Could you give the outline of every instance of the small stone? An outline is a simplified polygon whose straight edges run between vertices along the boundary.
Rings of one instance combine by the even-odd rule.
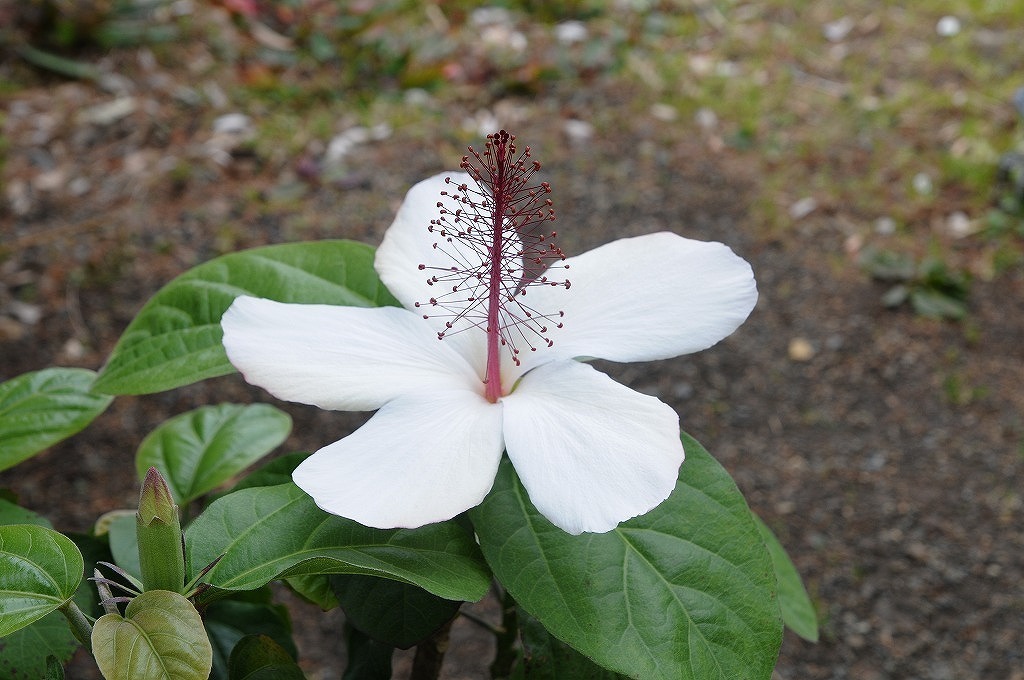
[[[35,325],[42,319],[43,312],[40,306],[23,302],[19,300],[11,300],[7,305],[6,310],[9,314],[25,325]]]
[[[706,107],[702,107],[695,112],[694,120],[698,126],[705,130],[712,130],[718,126],[718,118],[716,113],[711,109]]]
[[[885,236],[894,234],[897,228],[897,224],[896,220],[888,216],[883,216],[876,219],[874,223],[874,229],[877,234]]]
[[[585,24],[579,21],[571,20],[556,24],[554,31],[557,42],[565,44],[571,44],[585,41],[589,35]]]
[[[974,230],[974,226],[972,221],[967,214],[961,211],[956,211],[948,216],[946,223],[946,230],[953,238],[962,238],[971,234]]]
[[[789,211],[790,217],[795,220],[799,220],[811,214],[817,207],[817,201],[812,197],[805,197],[800,199],[791,205]]]
[[[252,123],[250,117],[241,113],[230,113],[218,117],[214,120],[213,127],[214,134],[220,134],[243,135],[247,133],[251,130]]]
[[[79,122],[103,126],[110,125],[134,113],[138,106],[135,97],[125,96],[100,104],[89,107],[80,112],[78,116]]]
[[[839,42],[846,38],[855,25],[855,21],[846,15],[838,20],[826,23],[823,28],[824,37],[831,42]]]
[[[941,37],[951,37],[956,35],[960,32],[962,27],[960,21],[956,16],[946,15],[939,19],[936,25],[936,33]]]
[[[912,180],[912,185],[916,193],[922,196],[929,196],[933,193],[934,189],[933,181],[928,174],[922,172],[915,175]]]
[[[807,339],[801,337],[797,337],[790,340],[788,347],[788,355],[791,360],[799,362],[806,362],[811,360],[815,356],[815,351],[812,345]]]
[[[662,103],[655,103],[650,108],[650,114],[656,119],[665,122],[672,122],[676,120],[678,116],[678,112],[676,108],[670,105]]]
[[[563,129],[566,135],[572,143],[582,143],[590,139],[594,133],[594,129],[593,125],[585,121],[577,119],[566,119],[563,124]]]

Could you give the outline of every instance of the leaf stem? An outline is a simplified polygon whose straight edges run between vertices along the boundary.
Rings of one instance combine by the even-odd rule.
[[[74,602],[73,600],[68,600],[65,604],[58,608],[68,621],[72,631],[77,640],[91,653],[92,651],[91,641],[92,625],[89,619]]]
[[[452,619],[417,646],[412,669],[409,680],[438,680],[445,655],[448,648],[450,629],[453,621]]]
[[[490,667],[491,677],[495,680],[502,680],[509,677],[518,655],[516,647],[519,635],[516,603],[509,593],[499,586],[502,606],[502,622],[495,630],[496,650],[494,659]]]

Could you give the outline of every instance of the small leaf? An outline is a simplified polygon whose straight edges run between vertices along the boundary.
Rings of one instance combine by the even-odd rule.
[[[757,515],[753,515],[755,522],[768,549],[778,583],[779,601],[783,622],[800,637],[812,642],[817,642],[819,637],[817,618],[814,607],[805,589],[800,576],[785,550],[772,531]]]
[[[106,614],[96,621],[92,634],[93,655],[106,680],[207,680],[212,666],[212,649],[199,615],[191,603],[181,595],[169,591],[153,590],[137,596],[127,605],[124,618],[116,614]]]
[[[136,524],[135,511],[127,510],[115,510],[107,513],[101,517],[104,529],[108,535],[111,554],[116,564],[138,580],[142,580],[142,571],[140,562]]]
[[[217,558],[224,556],[203,580],[221,590],[247,590],[260,587],[273,580],[303,574],[359,573],[380,576],[415,584],[441,597],[456,600],[480,600],[490,586],[490,574],[472,537],[454,522],[437,523],[416,529],[375,530],[346,519],[323,513],[301,489],[290,483],[272,487],[257,487],[234,492],[213,502],[189,527],[185,536],[193,575]]]
[[[248,635],[257,635],[266,636],[272,639],[294,659],[298,653],[291,637],[291,625],[287,609],[283,606],[264,602],[250,602],[231,599],[225,599],[211,604],[204,611],[204,621],[213,649],[213,669],[210,680],[228,680],[229,659],[232,651],[241,639]]]
[[[341,680],[392,680],[392,661],[395,648],[372,639],[362,632],[354,627],[345,625],[348,664]]]
[[[455,616],[461,606],[461,602],[440,598],[418,587],[397,581],[361,575],[339,575],[330,577],[330,582],[349,623],[373,638],[392,647],[407,649],[428,637]]]
[[[493,489],[479,508],[469,511],[485,555],[497,578],[521,607],[540,621],[550,633],[607,669],[645,680],[766,680],[771,676],[783,636],[772,563],[743,498],[729,476],[695,440],[683,434],[686,457],[674,492],[657,508],[606,533],[571,536],[554,526],[534,508],[507,458],[502,461]]]
[[[0,525],[17,524],[32,524],[52,528],[50,521],[41,515],[3,499],[0,499]]]
[[[374,249],[367,245],[349,241],[331,240],[269,246],[225,255],[191,269],[172,281],[154,295],[125,330],[95,385],[96,390],[109,394],[142,394],[167,390],[235,371],[222,348],[221,318],[236,296],[247,295],[293,303],[318,303],[367,307],[397,304],[381,283],[373,267]]]
[[[0,525],[0,638],[26,626],[58,608],[73,596],[83,576],[84,564],[81,553],[70,539],[51,529],[36,525]]]
[[[0,638],[0,680],[17,680],[48,677],[49,669],[48,659],[53,658],[59,669],[61,663],[69,660],[79,645],[71,631],[65,618],[61,613],[55,611],[25,627]]]
[[[109,396],[94,394],[90,390],[96,375],[93,371],[76,368],[51,368],[24,374],[0,384],[0,470],[7,469],[83,429],[108,407],[112,400]]]
[[[626,677],[603,668],[562,642],[550,635],[538,621],[521,610],[518,617],[524,650],[521,665],[522,677],[532,680],[560,680],[566,678],[577,680],[618,680]]]
[[[136,470],[141,480],[150,466],[155,467],[163,473],[177,503],[184,505],[228,480],[282,443],[291,429],[291,418],[284,412],[265,404],[240,405],[236,404],[222,404],[215,406],[207,406],[179,415],[164,422],[143,440],[136,455]]]
[[[940,291],[920,288],[912,291],[910,295],[910,300],[915,312],[921,316],[936,319],[946,319],[959,320],[964,318],[967,314],[968,309],[965,302]]]
[[[305,680],[305,676],[290,654],[272,639],[264,635],[248,635],[240,640],[231,653],[229,663],[229,680]]]

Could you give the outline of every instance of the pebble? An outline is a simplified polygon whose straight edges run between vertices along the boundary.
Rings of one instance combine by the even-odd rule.
[[[817,207],[816,199],[812,197],[804,197],[792,204],[789,209],[790,217],[795,220],[799,220],[811,214]]]
[[[936,25],[936,33],[941,37],[951,37],[960,33],[962,26],[960,21],[957,17],[950,15],[946,15],[939,19]]]
[[[790,340],[788,347],[788,356],[792,361],[801,362],[806,362],[811,360],[815,356],[815,351],[812,344],[806,338],[800,337],[796,337]]]
[[[100,126],[110,125],[134,113],[138,109],[138,104],[135,98],[130,96],[126,96],[89,107],[80,112],[78,119],[80,123],[92,124]]]

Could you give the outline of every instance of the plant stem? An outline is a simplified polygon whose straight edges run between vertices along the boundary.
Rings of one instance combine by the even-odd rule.
[[[449,645],[449,639],[450,629],[453,621],[449,621],[425,640],[417,645],[416,651],[410,676],[410,680],[435,680],[439,677],[444,657]]]
[[[505,590],[501,588],[502,612],[502,622],[495,632],[496,648],[495,658],[490,667],[491,677],[495,680],[501,680],[509,677],[518,655],[516,647],[519,635],[516,604],[514,600]]]
[[[68,621],[72,631],[77,640],[91,653],[92,649],[91,644],[91,638],[92,626],[88,618],[80,609],[73,600],[68,600],[65,604],[58,608]]]

